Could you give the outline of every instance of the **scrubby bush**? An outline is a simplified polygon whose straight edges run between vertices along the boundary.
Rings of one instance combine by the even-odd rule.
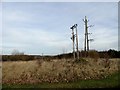
[[[33,60],[35,58],[33,56],[25,55],[2,55],[2,61],[26,61]]]
[[[86,52],[82,50],[80,53],[80,57],[86,57]]]
[[[95,61],[96,63],[99,57],[99,53],[98,52],[94,50],[90,50],[89,52],[88,50],[88,57],[93,58]]]
[[[77,59],[73,62],[78,63],[87,64],[88,62],[86,59],[82,58],[78,59]]]
[[[37,65],[41,66],[42,61],[43,60],[37,59],[36,64],[37,62]]]
[[[110,63],[109,58],[111,57],[107,54],[109,53],[105,53],[104,55],[105,61],[104,59],[105,68],[108,67],[109,67]]]

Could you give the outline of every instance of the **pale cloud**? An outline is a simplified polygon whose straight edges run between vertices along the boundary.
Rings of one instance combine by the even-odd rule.
[[[17,23],[30,22],[33,20],[31,15],[28,13],[22,11],[18,11],[14,10],[16,11],[12,10],[14,11],[10,10],[6,10],[8,11],[4,10],[4,6],[3,8],[3,17],[2,15],[3,21],[2,22],[6,25],[7,24],[11,24],[12,23],[16,24]],[[32,20],[31,21],[31,19],[32,19]]]
[[[58,50],[62,49],[64,47],[70,46],[70,42],[66,39],[65,41],[65,39],[60,37],[58,33],[54,32],[50,32],[48,31],[46,32],[45,30],[41,30],[26,28],[9,28],[9,31],[4,31],[3,34],[3,49],[10,47],[11,51],[14,49],[16,49],[16,48],[20,50],[20,49],[27,50],[29,48],[33,49],[32,48],[36,49],[39,48],[39,49],[41,48],[42,50],[43,46],[45,48],[55,48],[57,49],[58,47]],[[24,32],[22,31],[25,30]]]
[[[91,42],[91,47],[92,49],[95,48],[99,50],[103,50],[101,49],[107,50],[111,48],[114,49],[118,50],[118,36],[117,31],[118,33],[117,29],[110,30],[109,28],[101,28],[97,29],[96,31],[94,31],[93,35],[94,39],[93,37],[94,41],[95,42]]]
[[[117,36],[118,38],[117,32],[118,34],[117,27],[117,10],[116,12],[117,7],[117,3],[108,3],[110,4],[104,3],[53,3],[4,3],[3,12],[4,16],[3,17],[3,46],[4,54],[9,54],[11,53],[13,49],[18,49],[18,50],[26,52],[28,54],[39,54],[43,53],[48,54],[56,54],[63,53],[63,49],[67,50],[67,52],[71,52],[72,50],[72,41],[70,40],[71,34],[70,26],[76,23],[78,24],[79,45],[79,50],[83,49],[84,41],[84,22],[81,20],[83,19],[86,14],[89,20],[90,20],[88,24],[91,25],[91,24],[96,25],[88,30],[93,33],[90,37],[91,38],[95,39],[95,41],[90,43],[90,48],[93,49],[99,50],[103,50],[111,48],[117,49],[117,40],[118,42]]]
[[[0,54],[2,54],[2,3],[0,3]]]
[[[29,16],[28,14],[28,16],[22,12],[19,11],[15,12],[17,11],[13,12],[15,11],[11,12],[6,11],[4,14],[6,16],[2,16],[6,18],[5,19],[8,21],[6,22],[11,21],[25,21],[30,19]]]

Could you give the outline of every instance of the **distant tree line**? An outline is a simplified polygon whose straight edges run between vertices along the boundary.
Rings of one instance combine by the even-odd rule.
[[[26,55],[2,55],[2,61],[27,61],[34,60],[34,56]]]
[[[120,58],[120,51],[112,50],[114,49],[110,49],[107,51],[99,51],[99,54],[101,58],[103,58],[105,53],[107,53],[108,54],[110,58]]]
[[[16,55],[16,51],[13,51],[15,52],[11,55],[2,55],[2,61],[27,61],[39,59],[45,60],[49,60],[48,61],[52,59],[64,59],[62,58],[66,59],[73,58],[73,53],[60,54],[58,55],[52,56],[48,56],[34,55],[25,55],[22,53],[18,53],[18,51]],[[107,51],[101,51],[91,50],[87,52],[83,51],[79,52],[80,57],[84,58],[85,57],[94,58],[98,59],[96,58],[120,58],[120,51],[112,50],[114,49],[110,49]]]
[[[96,58],[94,57],[101,58],[107,58],[105,57],[112,58],[120,58],[120,51],[117,51],[113,49],[109,49],[108,51],[103,51],[91,50],[87,52],[83,51],[79,52],[80,57],[85,57]],[[59,59],[66,58],[67,59],[68,58],[72,58],[73,57],[73,53],[68,53],[64,54],[56,55],[55,57]],[[75,54],[76,54],[76,53],[75,52]]]

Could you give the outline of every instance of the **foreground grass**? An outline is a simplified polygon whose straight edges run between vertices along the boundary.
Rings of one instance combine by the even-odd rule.
[[[120,77],[120,71],[118,72],[117,72],[113,74],[112,75],[107,77],[103,79],[97,80],[81,80],[73,82],[63,83],[47,83],[33,84],[26,84],[22,85],[16,84],[3,84],[3,89],[8,88],[115,88],[119,86],[120,86],[119,79],[120,79],[119,75]]]

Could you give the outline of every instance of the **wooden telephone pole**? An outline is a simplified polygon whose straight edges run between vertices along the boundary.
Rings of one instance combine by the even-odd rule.
[[[76,46],[77,56],[77,59],[79,59],[79,55],[78,44],[78,39],[77,28],[77,24],[75,24],[69,29],[72,29],[72,38],[71,38],[73,42],[73,56],[75,61],[76,56],[75,58],[75,47],[74,46]],[[76,34],[74,34],[74,28],[76,30]],[[74,40],[75,42],[75,37],[76,39],[76,45],[75,44]]]
[[[77,28],[77,24],[75,24],[76,34],[76,47],[77,55],[77,59],[79,59],[79,55],[78,44],[78,37]]]
[[[88,51],[89,49],[89,45],[88,41],[89,43],[88,38],[88,26],[87,25],[88,21],[85,15],[85,20],[83,20],[85,23],[85,39],[84,43],[85,41],[84,46],[84,51]]]
[[[84,46],[84,51],[89,51],[89,41],[93,41],[93,39],[89,39],[88,37],[89,36],[87,35],[92,33],[88,33],[88,28],[94,26],[92,25],[88,26],[89,19],[88,21],[86,15],[84,20],[83,20],[85,24],[85,39],[84,43],[85,41]]]
[[[75,36],[74,31],[74,27],[73,26],[69,29],[72,29],[72,37],[71,38],[73,42],[73,57],[75,61],[75,46],[74,48],[75,42],[74,43],[75,39]]]

